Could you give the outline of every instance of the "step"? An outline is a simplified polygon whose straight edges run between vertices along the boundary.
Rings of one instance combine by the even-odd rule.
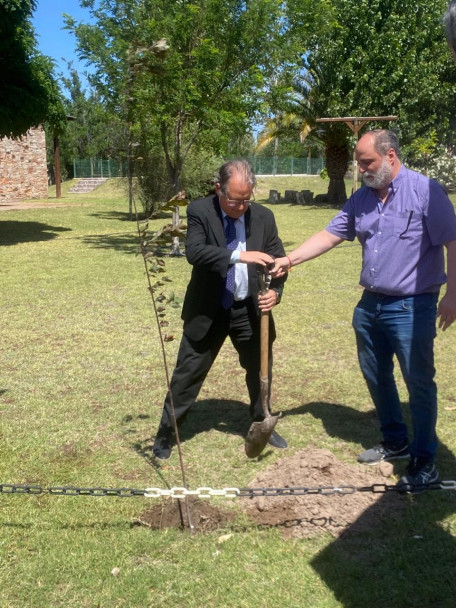
[[[103,183],[107,181],[107,178],[82,178],[68,191],[74,193],[86,193],[94,190]]]

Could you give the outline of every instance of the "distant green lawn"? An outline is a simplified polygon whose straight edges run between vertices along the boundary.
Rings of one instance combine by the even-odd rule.
[[[139,249],[135,222],[128,221],[128,206],[123,189],[112,180],[89,195],[71,195],[65,183],[61,203],[69,206],[0,212],[1,327],[0,362],[0,483],[144,488],[182,486],[176,451],[162,466],[151,459],[152,439],[159,420],[166,384],[153,310]],[[0,495],[0,607],[164,607],[217,608],[454,607],[456,594],[454,570],[456,492],[430,492],[417,498],[403,497],[408,507],[392,525],[391,516],[379,517],[378,528],[369,534],[335,542],[329,535],[301,541],[283,541],[278,529],[259,529],[243,520],[237,500],[213,499],[222,508],[234,509],[243,525],[194,536],[175,530],[154,531],[130,525],[156,499]],[[360,246],[348,242],[320,258],[292,270],[282,302],[274,313],[278,333],[275,350],[272,408],[284,412],[279,428],[290,444],[289,454],[303,447],[327,448],[343,461],[354,463],[360,450],[379,440],[376,421],[360,423],[371,406],[357,362],[350,315],[359,296]],[[188,486],[241,487],[284,455],[276,450],[260,461],[248,461],[244,454],[242,435],[249,425],[244,377],[232,348],[226,343],[201,392],[198,404],[182,428]],[[444,479],[456,479],[454,451],[456,444],[456,326],[436,339],[436,361],[440,405],[438,432],[441,443],[438,465]],[[336,209],[287,205],[271,205],[287,252],[328,223]],[[326,191],[327,183],[318,178],[260,178],[256,200],[265,201],[270,188]],[[174,291],[183,297],[191,270],[184,257],[165,260]],[[169,311],[168,318],[177,337],[181,335],[180,311]],[[167,357],[172,371],[179,342],[167,344]],[[400,397],[407,402],[405,387],[399,378]],[[217,539],[228,531],[232,536],[222,544]],[[316,415],[317,410],[328,412],[328,421]],[[166,222],[164,218],[152,221],[157,229]],[[56,202],[53,188],[49,202]]]

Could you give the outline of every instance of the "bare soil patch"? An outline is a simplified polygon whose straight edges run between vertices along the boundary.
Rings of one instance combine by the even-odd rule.
[[[133,521],[133,525],[142,525],[154,529],[172,528],[183,529],[189,529],[186,505],[184,499],[168,499],[164,498],[162,502],[158,503],[143,513],[140,517]],[[208,500],[200,500],[193,497],[188,497],[190,515],[195,532],[205,532],[220,529],[235,521],[235,514],[224,511],[219,508]]]
[[[262,527],[276,527],[281,529],[284,538],[309,538],[326,532],[335,537],[349,533],[366,531],[377,526],[383,518],[399,518],[406,505],[404,497],[395,492],[356,491],[352,493],[314,493],[298,496],[284,496],[239,498],[241,508],[253,524]],[[347,486],[369,487],[375,484],[393,484],[392,480],[386,477],[392,473],[391,465],[384,467],[371,467],[341,462],[328,450],[306,448],[298,451],[294,455],[280,459],[257,476],[247,486],[251,488],[285,488],[289,487],[328,488]],[[184,500],[164,499],[161,503],[156,503],[132,523],[154,529],[171,528],[188,529],[187,513]],[[236,517],[233,512],[225,511],[208,499],[189,498],[189,507],[195,532],[204,532],[233,526]]]

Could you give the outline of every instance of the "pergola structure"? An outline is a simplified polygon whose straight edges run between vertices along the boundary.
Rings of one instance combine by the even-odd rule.
[[[358,183],[358,166],[355,155],[355,150],[359,132],[363,128],[367,122],[374,121],[398,121],[398,116],[372,116],[370,117],[350,117],[328,118],[320,118],[316,119],[316,123],[333,122],[345,122],[355,136],[355,146],[353,152],[353,192],[357,191]]]

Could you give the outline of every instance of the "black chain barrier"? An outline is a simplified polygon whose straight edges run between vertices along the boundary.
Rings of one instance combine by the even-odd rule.
[[[161,497],[178,498],[183,498],[190,495],[205,498],[216,496],[230,498],[279,497],[313,495],[344,495],[359,492],[385,493],[391,491],[415,493],[432,490],[456,490],[456,481],[447,480],[424,485],[411,485],[399,487],[395,485],[377,483],[369,486],[358,487],[350,485],[335,487],[328,486],[308,487],[260,488],[233,488],[215,489],[203,487],[192,490],[181,487],[167,489],[155,488],[142,489],[126,488],[80,487],[65,486],[43,487],[39,485],[7,484],[0,484],[0,494],[23,495],[80,496],[128,498],[136,497],[157,498]]]

